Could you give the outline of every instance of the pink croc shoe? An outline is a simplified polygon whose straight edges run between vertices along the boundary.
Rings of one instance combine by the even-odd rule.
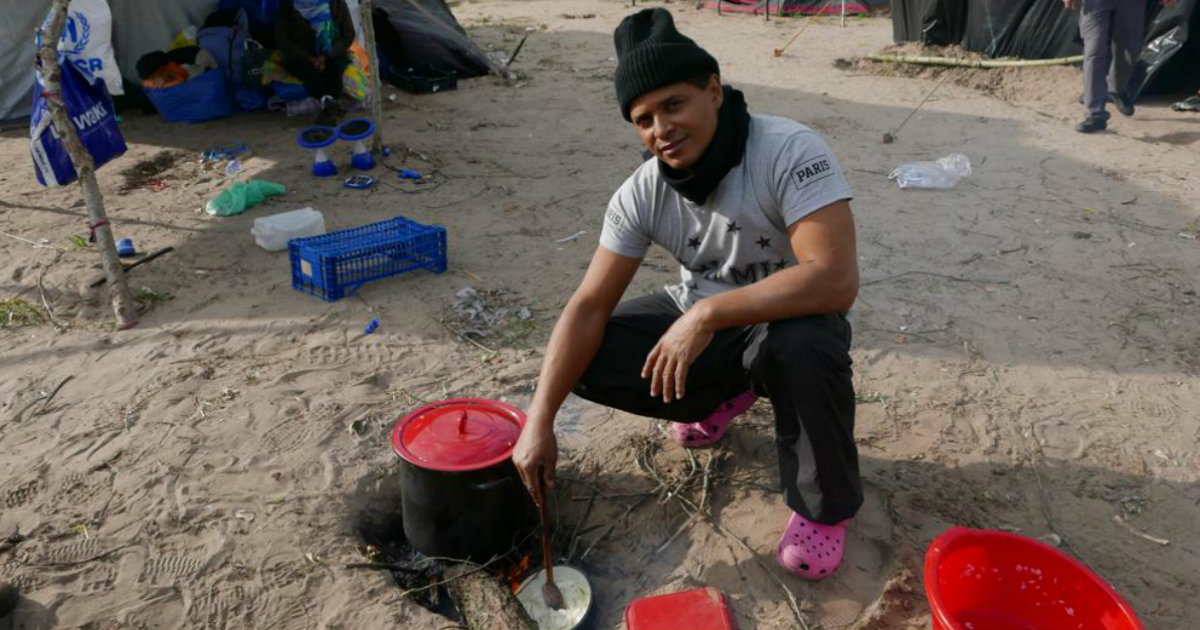
[[[846,521],[833,525],[828,525],[812,522],[793,512],[786,528],[778,544],[777,553],[777,561],[784,568],[803,579],[812,580],[819,580],[830,577],[843,560]]]
[[[689,448],[695,448],[709,446],[721,440],[732,420],[747,410],[754,404],[756,397],[752,391],[747,391],[721,405],[707,418],[699,422],[687,423],[676,422],[672,423],[671,430],[674,440],[683,446]]]

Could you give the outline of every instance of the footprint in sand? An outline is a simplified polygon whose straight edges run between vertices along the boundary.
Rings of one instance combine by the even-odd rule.
[[[93,565],[82,572],[81,592],[91,594],[103,592],[113,589],[116,581],[117,573],[116,567],[108,564],[100,564],[98,565]]]
[[[6,580],[21,592],[27,593],[39,590],[51,582],[45,570],[31,567],[17,562],[8,562],[0,566],[0,575],[4,575]]]
[[[274,630],[304,630],[311,626],[312,610],[307,598],[280,592],[271,592],[262,597],[257,598],[254,604],[253,618],[256,627],[267,628]]]
[[[303,418],[297,419],[282,419],[279,423],[272,427],[262,436],[263,452],[275,457],[294,451],[314,443],[315,430],[312,423]]]
[[[60,484],[57,493],[66,503],[77,506],[86,505],[94,501],[103,501],[107,499],[106,495],[112,484],[112,476],[102,472],[94,473],[73,473],[64,478]]]
[[[11,509],[19,507],[28,503],[42,491],[45,485],[43,480],[39,478],[34,478],[21,483],[9,491],[5,496],[4,505],[7,509]]]
[[[197,595],[190,602],[185,612],[188,627],[214,628],[219,627],[254,627],[250,622],[250,611],[255,607],[260,595],[260,589],[249,585],[237,584],[229,584],[223,582],[202,587]]]
[[[403,355],[403,348],[382,343],[356,343],[346,345],[330,345],[318,346],[309,348],[307,355],[310,362],[316,365],[341,365],[352,364],[358,366],[379,366],[391,364],[397,361]]]
[[[138,581],[142,583],[158,585],[165,584],[173,584],[183,582],[189,582],[199,574],[203,563],[200,559],[181,556],[166,556],[147,560]]]

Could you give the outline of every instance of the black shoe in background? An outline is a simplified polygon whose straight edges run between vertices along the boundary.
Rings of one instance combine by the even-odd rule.
[[[1135,112],[1135,108],[1132,102],[1122,95],[1116,93],[1110,92],[1108,97],[1110,102],[1112,102],[1115,108],[1123,115],[1127,117],[1133,116]]]
[[[1092,133],[1106,130],[1107,126],[1106,120],[1098,118],[1087,118],[1076,125],[1075,130],[1081,133]]]

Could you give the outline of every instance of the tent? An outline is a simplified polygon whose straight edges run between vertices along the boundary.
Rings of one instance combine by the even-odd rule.
[[[967,50],[993,57],[1014,57],[1032,59],[1057,58],[1080,54],[1082,46],[1078,33],[1078,13],[1066,11],[1061,0],[891,0],[894,41],[912,41],[935,45],[961,45]],[[1189,37],[1200,28],[1200,0],[1183,0],[1174,8],[1164,9],[1158,0],[1148,0],[1146,44],[1139,62],[1131,92],[1138,95],[1148,90],[1171,90],[1194,87],[1200,76],[1200,35]]]
[[[889,0],[710,0],[704,4],[705,8],[716,10],[720,12],[764,14],[770,15],[844,15],[863,14],[888,7]]]
[[[209,14],[225,5],[254,6],[259,11],[249,11],[252,21],[270,20],[271,7],[278,7],[278,0],[108,0],[113,19],[112,38],[117,63],[127,83],[138,84],[137,61],[148,52],[167,49],[175,35],[190,25],[201,25]],[[385,16],[393,30],[404,38],[404,46],[390,59],[394,63],[414,64],[423,60],[435,58],[456,70],[460,76],[477,76],[486,72],[489,66],[485,53],[470,41],[443,0],[373,0],[374,17]],[[30,110],[33,81],[34,34],[52,5],[51,0],[30,0],[26,2],[10,2],[4,20],[0,20],[0,121],[27,116]],[[346,0],[355,18],[357,28],[358,0]]]

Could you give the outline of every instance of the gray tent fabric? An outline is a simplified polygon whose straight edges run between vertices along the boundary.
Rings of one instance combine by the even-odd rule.
[[[136,61],[150,51],[167,49],[175,35],[188,26],[202,24],[205,17],[217,7],[218,0],[108,0],[113,19],[113,49],[123,77],[137,77]],[[34,38],[36,31],[52,5],[51,0],[28,0],[24,2],[8,2],[4,18],[0,23],[0,121],[29,115],[31,104],[31,91],[33,86]]]
[[[46,12],[15,2],[7,8],[5,19],[0,21],[0,120],[28,115],[31,105],[31,94],[33,83],[32,65],[34,56],[32,35],[36,30]],[[38,5],[36,1],[28,5]]]

